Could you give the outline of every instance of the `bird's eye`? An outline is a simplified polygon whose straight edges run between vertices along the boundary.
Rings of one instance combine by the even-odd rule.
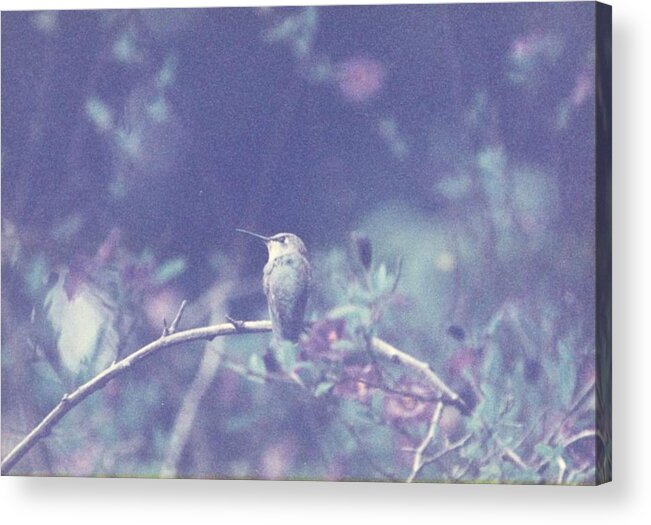
[[[286,243],[288,239],[287,236],[282,236],[284,237],[281,237],[280,241],[283,243]]]

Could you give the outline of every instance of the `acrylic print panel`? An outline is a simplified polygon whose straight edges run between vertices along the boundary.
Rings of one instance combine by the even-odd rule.
[[[590,485],[610,480],[610,7],[588,2],[571,3],[12,12],[2,13],[2,474],[38,476],[129,476],[237,479],[346,480]]]

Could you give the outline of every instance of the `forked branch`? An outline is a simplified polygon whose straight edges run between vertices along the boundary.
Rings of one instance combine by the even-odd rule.
[[[95,392],[101,389],[110,381],[130,368],[136,363],[155,354],[163,349],[185,343],[202,340],[210,340],[221,336],[271,332],[271,320],[249,321],[238,321],[180,331],[176,330],[184,304],[170,327],[166,329],[160,338],[148,344],[112,365],[70,393],[64,394],[61,400],[32,431],[15,446],[3,460],[1,466],[2,474],[7,474],[24,455],[40,440],[47,436],[55,425],[74,407]],[[435,389],[441,393],[442,399],[452,402],[462,402],[457,394],[444,383],[431,369],[429,365],[407,354],[378,338],[373,338],[371,347],[377,354],[403,365],[422,375]]]

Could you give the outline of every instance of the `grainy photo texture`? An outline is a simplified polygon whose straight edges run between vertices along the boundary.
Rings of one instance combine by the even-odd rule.
[[[611,478],[610,229],[610,7],[592,2],[2,12],[2,475],[7,475],[594,485]]]

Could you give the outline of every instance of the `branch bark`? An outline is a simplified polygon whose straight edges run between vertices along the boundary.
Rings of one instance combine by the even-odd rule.
[[[436,405],[426,434],[421,443],[414,452],[414,456],[412,470],[406,481],[408,483],[412,483],[424,465],[423,456],[427,448],[433,441],[435,437],[437,427],[440,420],[443,408],[443,403],[439,401]]]
[[[201,401],[205,393],[212,382],[220,367],[225,349],[223,338],[216,341],[206,342],[201,362],[194,378],[186,392],[176,417],[160,472],[161,477],[176,477],[179,462],[188,442]],[[234,286],[234,280],[225,280],[205,293],[211,296],[210,307],[204,311],[210,312],[209,323],[224,319],[226,304]],[[172,326],[176,330],[182,310],[180,310]]]
[[[371,342],[373,350],[378,354],[388,359],[397,364],[401,364],[411,369],[425,378],[452,404],[466,405],[459,395],[454,391],[442,380],[438,376],[432,369],[428,363],[421,361],[410,355],[398,349],[381,339],[374,337]]]
[[[120,374],[125,372],[134,364],[166,348],[184,343],[201,340],[211,340],[217,337],[236,334],[271,332],[271,320],[243,322],[237,329],[232,323],[227,323],[181,331],[169,335],[165,335],[141,348],[120,361],[115,363],[71,393],[64,394],[61,400],[55,407],[25,438],[16,445],[2,461],[1,470],[3,475],[8,473],[23,456],[41,439],[48,435],[51,430],[65,414],[90,395],[104,387],[107,383]]]
[[[117,376],[124,373],[136,363],[157,353],[166,348],[184,343],[202,340],[211,340],[221,336],[271,332],[271,321],[266,320],[246,321],[231,322],[170,333],[169,329],[158,339],[148,344],[111,366],[70,393],[64,394],[61,400],[30,433],[14,447],[1,462],[1,474],[7,474],[26,453],[39,441],[48,435],[54,426],[73,408],[89,396],[100,389]],[[403,365],[426,378],[441,394],[443,399],[453,403],[463,403],[459,395],[444,383],[432,370],[429,364],[421,361],[374,336],[371,342],[371,350],[395,363]],[[173,325],[179,324],[176,318]]]

